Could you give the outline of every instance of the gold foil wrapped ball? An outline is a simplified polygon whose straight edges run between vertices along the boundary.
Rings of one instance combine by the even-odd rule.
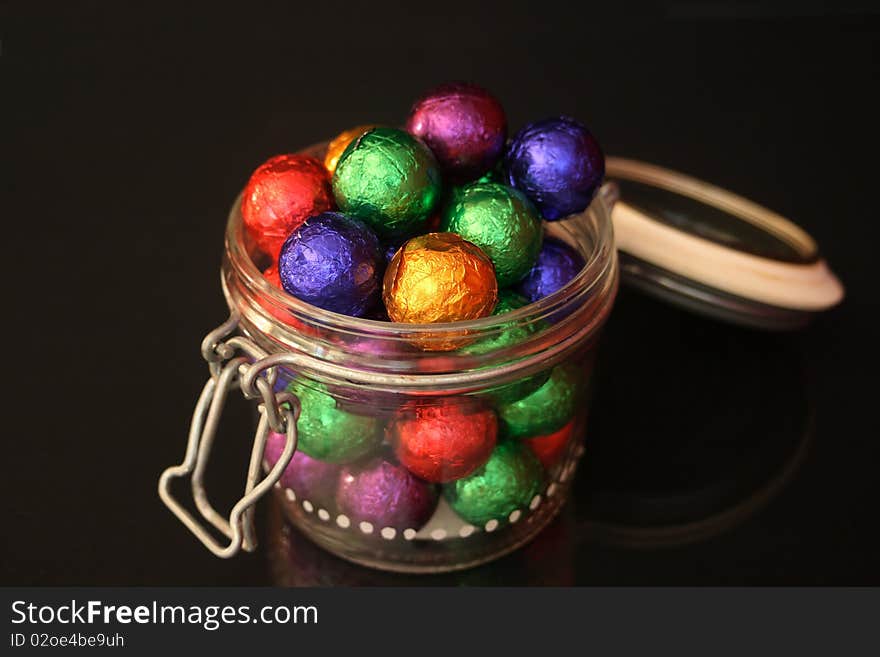
[[[373,125],[359,125],[338,134],[329,144],[324,160],[324,165],[332,177],[338,162],[342,154],[348,145],[367,131],[378,126]]]
[[[498,288],[493,265],[485,253],[476,246],[453,233],[431,233],[409,239],[396,253],[389,264],[384,277],[383,298],[389,318],[395,322],[425,324],[478,319],[491,314],[497,301]]]

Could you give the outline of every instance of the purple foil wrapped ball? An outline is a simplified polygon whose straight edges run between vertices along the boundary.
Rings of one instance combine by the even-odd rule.
[[[287,467],[282,474],[281,482],[282,486],[293,490],[298,499],[311,502],[314,507],[332,507],[341,466],[314,459],[300,451],[296,451]],[[275,465],[282,454],[286,439],[286,435],[270,432],[268,436],[264,453],[264,457],[270,467]]]
[[[375,458],[360,466],[346,466],[340,474],[336,498],[339,511],[348,515],[353,523],[369,522],[379,531],[386,526],[401,530],[409,528],[417,530],[432,517],[438,501],[437,488],[414,476],[404,467],[381,458]]]
[[[505,158],[505,164],[509,183],[527,195],[539,209],[546,220],[553,221],[584,210],[589,205],[603,181],[605,170],[604,156],[598,142],[584,125],[568,117],[558,117],[533,123],[520,130],[508,146]]]
[[[309,218],[288,237],[281,248],[278,266],[282,286],[287,293],[323,309],[359,318],[372,309],[378,300],[381,290],[381,279],[385,266],[382,250],[375,234],[361,221],[336,212],[327,212]]]
[[[296,378],[296,374],[290,370],[279,365],[276,369],[276,377],[273,389],[277,393],[286,390],[290,383]]]
[[[474,178],[491,169],[502,153],[507,133],[507,125],[505,113],[499,101],[482,87],[464,83],[448,83],[432,89],[415,102],[411,110],[406,126],[407,131],[423,140],[431,150],[445,173],[456,179],[462,180]]]
[[[534,266],[516,288],[518,292],[527,298],[530,302],[534,302],[559,290],[575,277],[585,265],[583,257],[568,244],[553,238],[546,238]]]

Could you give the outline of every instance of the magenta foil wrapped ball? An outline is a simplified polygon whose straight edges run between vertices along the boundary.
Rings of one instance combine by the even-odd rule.
[[[308,501],[316,508],[331,507],[334,502],[335,494],[341,466],[313,459],[301,451],[296,451],[284,472],[280,481],[282,486],[293,490],[299,500]],[[270,467],[274,466],[282,454],[286,439],[284,434],[270,432],[264,452],[264,457]]]
[[[492,168],[502,154],[507,134],[507,123],[504,111],[499,101],[486,90],[478,86],[464,83],[448,83],[432,89],[416,101],[411,110],[406,126],[407,131],[423,140],[434,154],[444,173],[457,180],[465,180],[475,178]]]
[[[566,117],[558,117],[532,123],[518,132],[507,147],[505,163],[509,184],[526,194],[548,221],[557,220],[587,208],[603,181],[605,172],[605,159],[599,144],[587,128],[576,120]]]
[[[352,523],[370,523],[376,531],[389,527],[399,530],[418,529],[432,517],[438,501],[438,492],[434,486],[416,477],[402,466],[381,458],[375,458],[361,465],[345,466],[339,478],[336,499],[339,511],[348,515]]]

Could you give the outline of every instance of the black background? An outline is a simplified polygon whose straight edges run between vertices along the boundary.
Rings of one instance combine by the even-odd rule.
[[[869,3],[702,4],[682,2],[649,5],[541,2],[527,5],[476,3],[243,3],[238,7],[105,3],[4,3],[2,21],[4,384],[0,584],[468,583],[651,584],[880,584],[876,527],[878,517],[876,288],[878,138],[876,129],[880,16]],[[197,350],[203,334],[226,317],[217,273],[227,208],[253,168],[268,156],[319,141],[360,122],[401,123],[414,96],[448,79],[471,79],[500,96],[514,130],[529,120],[566,112],[588,123],[610,154],[643,159],[697,175],[792,217],[814,235],[847,288],[847,301],[800,334],[763,334],[697,318],[623,290],[607,331],[593,413],[593,446],[578,479],[574,500],[560,521],[521,554],[469,573],[442,578],[394,578],[347,566],[289,535],[281,543],[294,568],[267,567],[266,551],[224,563],[207,554],[160,503],[154,489],[160,470],[181,458],[192,406],[206,374]],[[217,456],[209,486],[232,495],[238,487],[248,438]],[[230,410],[224,436],[248,436],[250,417],[243,403]]]

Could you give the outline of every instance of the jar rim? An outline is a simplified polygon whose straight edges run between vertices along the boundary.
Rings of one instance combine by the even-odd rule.
[[[233,204],[228,217],[225,238],[226,255],[234,269],[238,272],[247,288],[275,305],[289,309],[292,313],[306,316],[327,328],[372,337],[400,338],[410,340],[422,335],[437,339],[460,337],[464,333],[479,333],[500,324],[527,322],[536,317],[549,317],[569,300],[574,290],[587,295],[595,286],[601,285],[609,267],[613,266],[614,259],[607,255],[615,249],[610,209],[601,189],[587,209],[549,225],[564,228],[593,222],[595,237],[591,251],[584,255],[585,264],[581,271],[563,287],[547,296],[501,315],[491,315],[478,319],[432,324],[409,324],[350,316],[323,309],[301,300],[272,285],[265,277],[246,248],[245,229],[240,210],[242,197],[241,192]],[[305,149],[300,153],[316,156],[326,147],[326,142]]]

